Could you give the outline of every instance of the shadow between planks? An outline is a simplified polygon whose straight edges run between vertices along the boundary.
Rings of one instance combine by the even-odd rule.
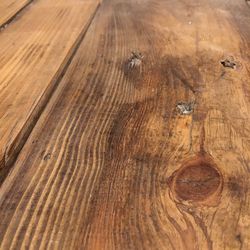
[[[0,249],[189,249],[250,249],[249,206],[249,181],[250,140],[249,119],[250,67],[249,63],[250,13],[244,1],[202,0],[195,1],[111,0],[104,1],[88,30],[64,76],[19,155],[11,171],[1,188],[0,209]],[[177,110],[176,105],[180,103],[194,103],[194,111],[185,116]],[[131,63],[131,50],[143,55],[139,63]],[[235,62],[236,67],[223,67],[221,61],[227,59]]]

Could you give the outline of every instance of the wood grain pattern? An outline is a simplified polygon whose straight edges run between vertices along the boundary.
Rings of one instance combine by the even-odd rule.
[[[4,26],[6,24],[19,12],[28,5],[31,1],[32,0],[1,0],[0,3],[0,27]]]
[[[0,168],[10,165],[20,149],[46,103],[57,84],[57,80],[64,71],[67,64],[82,38],[99,4],[99,0],[89,1],[74,0],[72,1],[62,0],[56,1],[42,0],[37,2],[14,23],[11,26],[0,33]]]
[[[208,249],[250,249],[250,202],[249,188],[250,134],[249,126],[250,110],[250,59],[249,55],[250,27],[250,12],[244,1],[204,0],[111,0],[104,2],[88,31],[76,55],[63,79],[20,154],[14,167],[1,188],[0,211],[0,235],[1,249],[171,249],[203,250]],[[176,106],[193,103],[192,110],[185,115]],[[225,68],[221,61],[227,60],[234,66]],[[132,50],[139,52],[129,57]]]

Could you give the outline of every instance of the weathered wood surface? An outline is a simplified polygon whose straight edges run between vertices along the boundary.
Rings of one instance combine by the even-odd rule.
[[[59,78],[83,36],[90,21],[94,14],[99,2],[98,0],[90,1],[73,0],[73,1],[62,0],[56,1],[42,0],[37,1],[14,22],[6,29],[0,33],[0,168],[10,165],[15,157],[33,126],[43,107],[47,102],[57,83],[57,79]]]
[[[250,208],[249,197],[250,131],[249,127],[250,109],[250,63],[249,59],[250,23],[250,11],[244,1],[204,0],[149,0],[111,0],[104,2],[88,31],[71,65],[20,154],[12,170],[1,188],[0,211],[0,233],[1,249],[189,249],[250,249]],[[143,57],[138,56],[132,61],[128,59],[132,50],[142,53]],[[176,107],[179,102],[194,103],[187,108],[181,103]]]
[[[31,0],[1,0],[0,3],[0,27],[1,27],[8,23],[11,19],[31,2]]]

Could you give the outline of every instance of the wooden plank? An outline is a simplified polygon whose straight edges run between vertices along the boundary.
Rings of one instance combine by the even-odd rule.
[[[243,1],[201,0],[190,1],[154,0],[113,0],[105,1],[85,37],[65,76],[23,149],[12,171],[1,188],[0,211],[0,240],[2,249],[176,249],[250,249],[249,215],[250,211],[249,192],[250,132],[248,124],[250,115],[249,102],[250,59],[249,55],[250,23],[250,13]],[[138,50],[129,60],[131,50]]]
[[[6,24],[18,13],[24,8],[32,1],[29,0],[1,0],[0,3],[0,27],[2,27]]]
[[[0,168],[10,165],[16,156],[30,132],[43,108],[57,84],[57,80],[63,72],[68,62],[74,53],[86,30],[99,4],[99,0],[95,1],[87,1],[75,0],[71,1],[63,0],[58,1],[42,0],[35,3],[25,15],[21,16],[18,21],[12,24],[10,28],[3,31],[0,35]]]

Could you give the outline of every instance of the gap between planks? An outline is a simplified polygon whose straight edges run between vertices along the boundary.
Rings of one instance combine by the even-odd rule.
[[[0,187],[4,181],[15,161],[19,153],[26,141],[34,127],[47,104],[60,82],[77,51],[82,41],[100,6],[101,2],[98,2],[96,7],[94,11],[90,16],[88,20],[84,25],[85,26],[68,52],[65,58],[57,72],[55,74],[51,82],[48,86],[45,92],[44,92],[36,106],[33,109],[29,117],[26,121],[21,131],[17,135],[14,140],[12,146],[8,148],[9,151],[4,153],[3,157],[0,161]]]
[[[2,11],[3,12],[8,12],[4,15],[8,15],[8,16],[1,20],[0,23],[0,31],[1,31],[7,27],[11,22],[15,20],[15,18],[25,10],[26,10],[28,6],[36,0],[29,0],[25,1],[23,5],[22,5],[16,9],[12,11],[9,11],[6,9],[7,7],[0,10],[0,15],[3,15]],[[18,2],[19,2],[19,0],[15,1]]]

